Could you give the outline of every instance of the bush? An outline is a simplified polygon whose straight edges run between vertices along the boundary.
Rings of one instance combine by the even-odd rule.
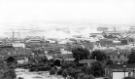
[[[15,70],[14,72],[14,67],[12,66],[10,65],[12,64],[4,63],[4,61],[1,61],[0,64],[0,79],[15,79],[16,77]]]
[[[76,73],[76,69],[71,67],[70,67],[66,70],[68,70],[68,74],[73,77],[74,77]]]
[[[135,64],[135,50],[132,50],[128,57],[128,64]]]
[[[50,74],[51,75],[57,74],[56,73],[57,70],[56,67],[53,67],[52,69],[51,67]]]
[[[16,75],[13,69],[10,69],[6,72],[5,72],[2,79],[15,79],[16,77]]]
[[[82,72],[87,73],[85,74],[90,74],[91,72],[91,68],[87,66],[82,66],[84,67],[81,67]]]
[[[74,57],[76,62],[77,62],[82,59],[88,59],[90,54],[89,50],[84,48],[78,48],[80,47],[72,49],[73,57]]]
[[[58,69],[57,75],[62,75],[63,71],[61,68],[59,71]]]
[[[68,73],[67,69],[64,69],[62,73],[62,76],[65,77],[69,74]]]
[[[14,69],[9,68],[9,67],[5,65],[3,66],[4,67],[0,66],[0,79],[15,79],[16,77],[16,75]]]
[[[95,79],[93,75],[86,75],[88,74],[84,75],[82,79]]]
[[[135,78],[131,77],[126,77],[123,79],[135,79]]]
[[[79,73],[77,79],[94,79],[96,78],[92,75],[89,75],[84,73]]]
[[[86,74],[84,73],[78,73],[77,75],[77,79],[83,79],[83,76]]]

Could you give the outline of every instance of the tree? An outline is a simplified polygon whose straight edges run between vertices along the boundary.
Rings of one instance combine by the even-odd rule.
[[[55,66],[61,66],[61,61],[59,60],[55,60],[54,63]]]
[[[100,77],[104,76],[105,71],[101,63],[99,62],[96,62],[92,63],[90,71],[92,72],[90,73],[96,77]]]
[[[16,59],[13,57],[8,57],[6,60],[7,63],[12,63],[16,62]]]
[[[82,59],[88,59],[90,53],[88,49],[87,51],[87,49],[78,47],[79,48],[76,48],[72,49],[73,57],[74,57],[76,62],[77,62]]]
[[[109,59],[108,61],[107,59],[106,65],[112,65],[113,63],[113,61]]]
[[[93,59],[95,59],[99,61],[103,61],[107,60],[107,56],[104,52],[99,50],[94,50],[96,51],[93,51],[90,58]]]
[[[86,73],[87,74],[91,74],[91,69],[90,71],[91,68],[89,66],[85,65],[81,67],[82,72]]]
[[[133,50],[132,50],[130,55],[129,53],[128,60],[128,64],[135,64],[135,50]]]
[[[13,57],[11,56],[9,57],[5,60],[8,66],[9,67],[14,68],[16,66],[17,62],[17,60]]]
[[[13,63],[13,61],[12,57],[10,57],[6,60],[9,60],[5,62],[4,60],[2,61],[0,61],[0,79],[15,79],[16,77],[15,70],[14,72],[15,67],[12,65],[15,65],[11,63]]]

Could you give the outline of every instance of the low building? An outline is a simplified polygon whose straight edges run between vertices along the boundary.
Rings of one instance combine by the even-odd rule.
[[[15,47],[20,47],[25,48],[26,47],[24,43],[12,43],[12,46]]]
[[[61,54],[72,54],[72,52],[64,49],[62,47],[60,50]]]
[[[118,65],[114,64],[116,65],[111,65],[107,67],[106,66],[105,72],[107,77],[108,75],[109,79],[123,79],[125,77],[134,77],[135,75],[135,64],[124,64]]]
[[[17,64],[28,64],[29,62],[28,58],[25,57],[17,60]]]

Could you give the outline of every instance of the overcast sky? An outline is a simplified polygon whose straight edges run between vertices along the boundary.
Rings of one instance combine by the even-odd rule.
[[[22,24],[41,24],[46,22],[65,23],[89,23],[116,24],[135,24],[135,0],[0,0],[0,27],[1,27],[0,31],[3,32],[8,29],[14,27],[18,27]],[[46,28],[51,26],[41,26],[39,27]],[[14,26],[14,25],[18,24],[18,26]],[[32,26],[28,26],[26,27],[30,27]]]

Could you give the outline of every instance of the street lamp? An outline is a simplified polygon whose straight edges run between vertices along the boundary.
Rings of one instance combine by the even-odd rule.
[[[124,77],[125,79],[125,75],[126,67],[128,66],[124,65],[123,64],[124,72]]]
[[[135,77],[135,69],[133,67],[133,77]]]

